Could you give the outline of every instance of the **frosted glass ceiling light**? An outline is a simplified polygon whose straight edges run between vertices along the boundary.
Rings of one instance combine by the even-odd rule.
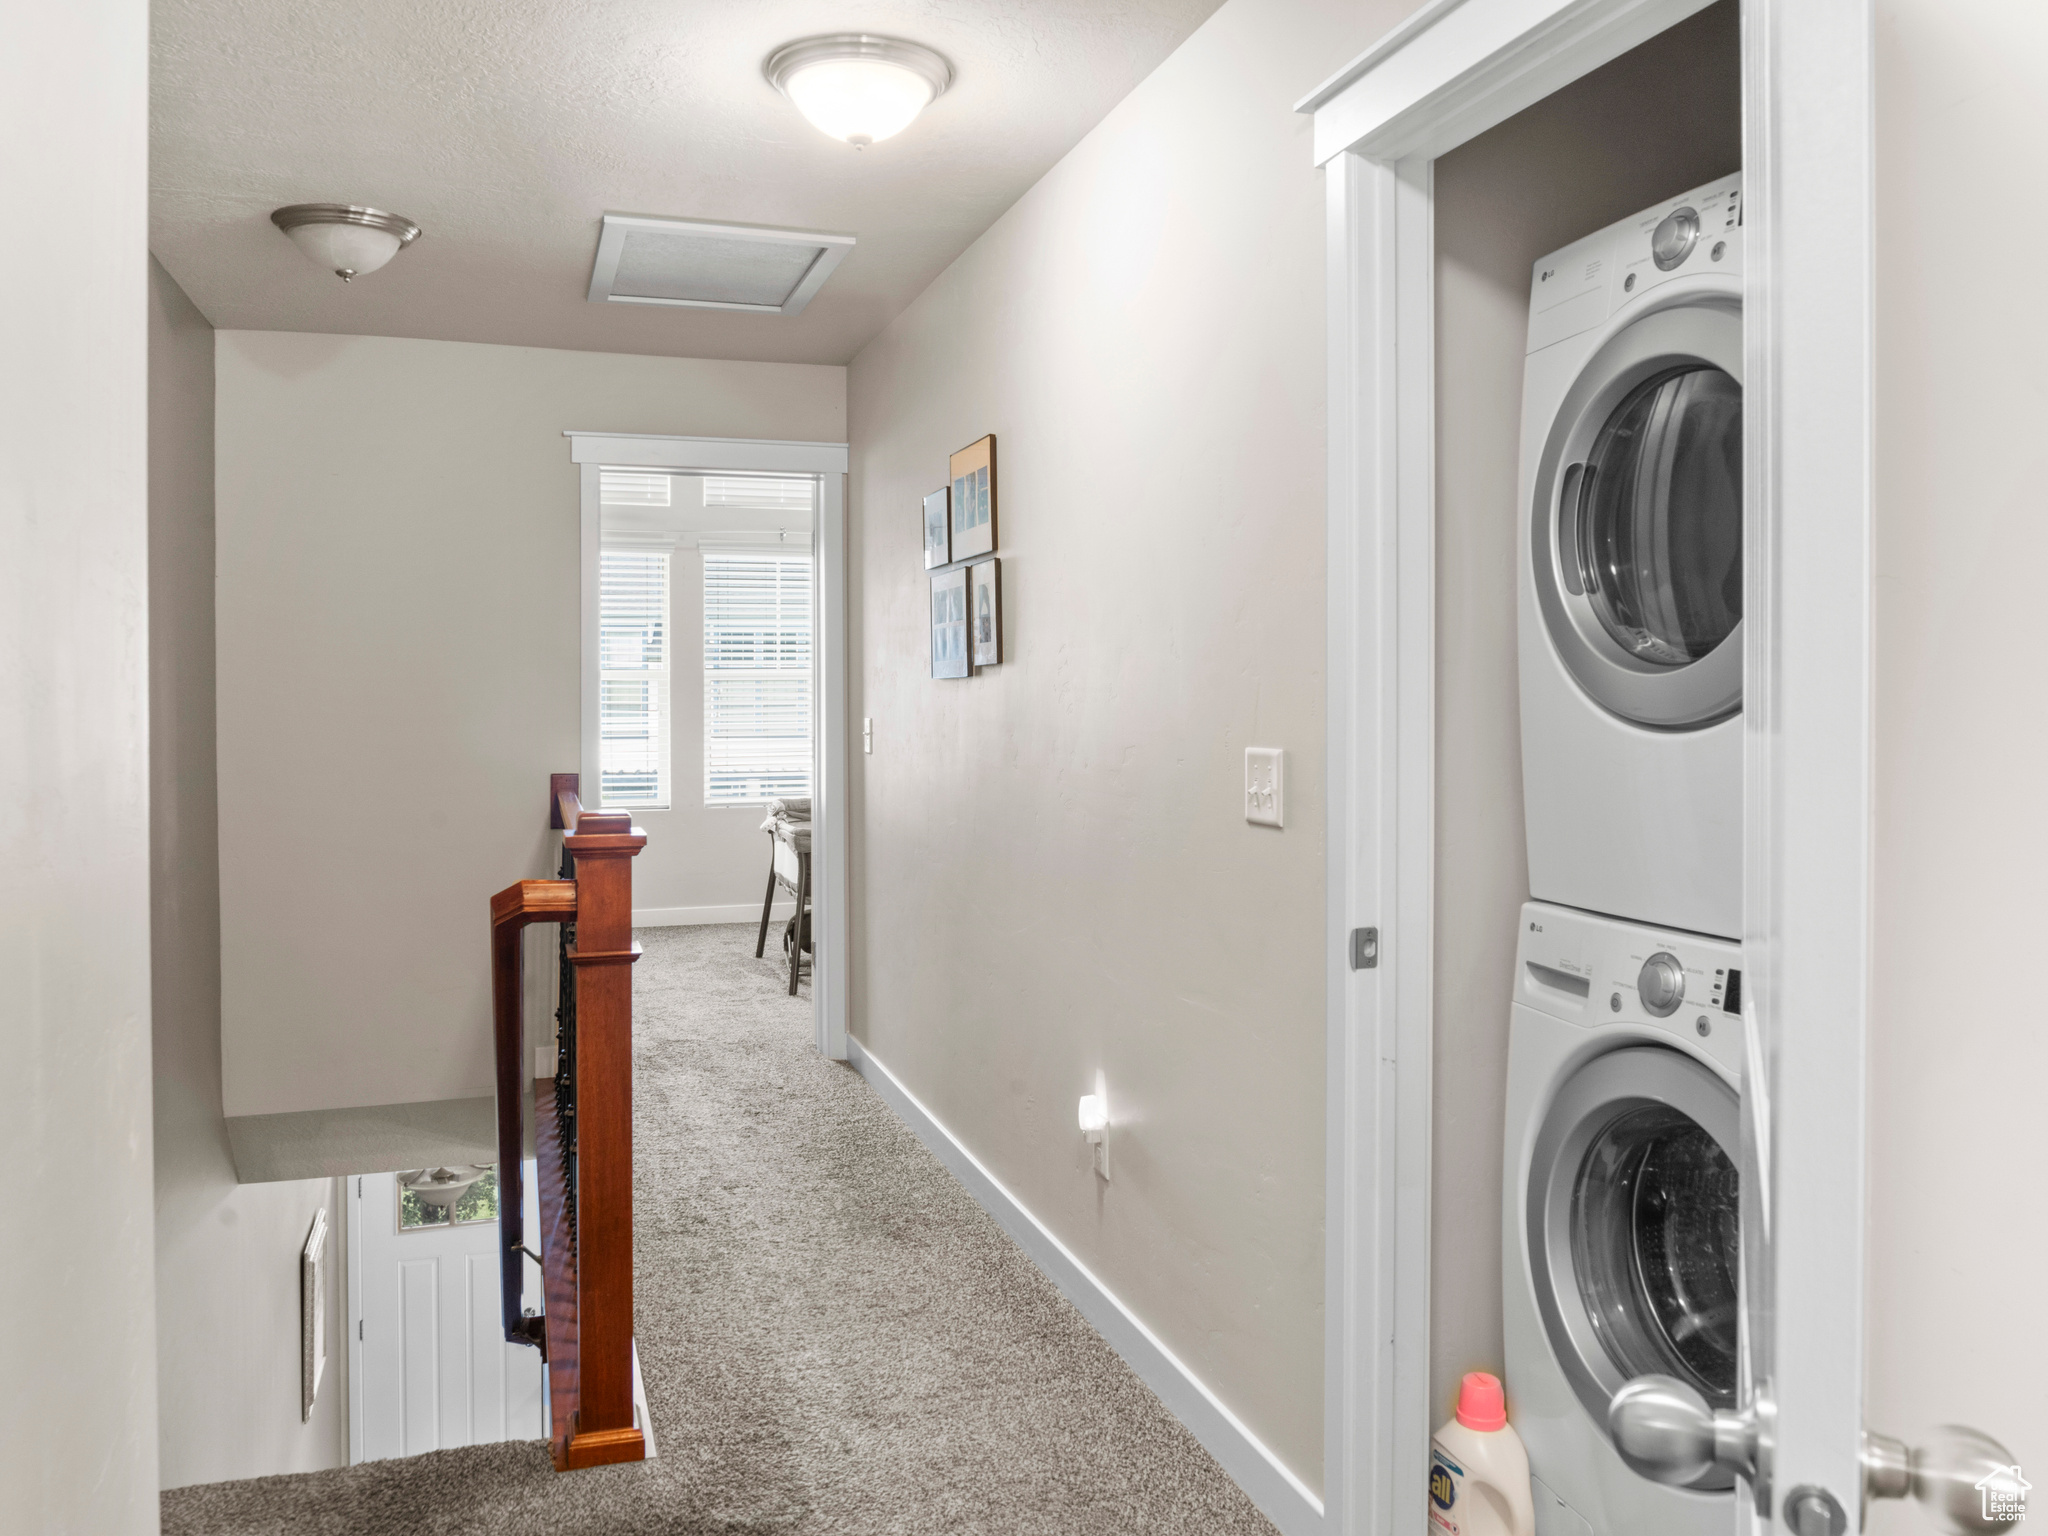
[[[818,129],[859,149],[892,136],[907,127],[927,105],[949,87],[953,73],[947,62],[932,50],[905,41],[860,34],[845,34],[800,40],[780,48],[764,62],[765,76]]]
[[[369,207],[324,203],[283,206],[272,213],[271,219],[312,261],[335,272],[345,282],[383,267],[404,247],[420,235],[420,227],[400,216]]]

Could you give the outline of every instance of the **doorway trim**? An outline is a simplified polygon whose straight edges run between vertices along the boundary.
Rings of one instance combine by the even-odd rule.
[[[1330,1536],[1403,1530],[1428,1473],[1433,889],[1435,479],[1433,160],[1697,11],[1709,0],[1432,0],[1301,102],[1327,182],[1328,494],[1327,1124],[1324,1504]],[[1873,57],[1869,0],[1743,0],[1745,259],[1745,958],[1750,984],[1751,1103],[1761,1110],[1771,1234],[1763,1348],[1777,1409],[1775,1493],[1803,1484],[1829,1489],[1844,1509],[1860,1508],[1865,1023],[1869,999],[1872,788]],[[1353,929],[1378,928],[1377,966],[1352,969]]]
[[[585,784],[599,783],[598,661],[600,518],[599,474],[602,468],[659,469],[692,474],[805,476],[820,485],[814,539],[816,672],[813,761],[813,1001],[816,1048],[829,1059],[847,1059],[849,892],[847,861],[847,563],[845,479],[849,462],[849,447],[842,443],[608,433],[565,431],[580,472],[581,671],[580,770]]]

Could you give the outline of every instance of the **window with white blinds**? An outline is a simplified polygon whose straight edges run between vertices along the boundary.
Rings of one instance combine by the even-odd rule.
[[[601,554],[600,661],[601,806],[663,808],[670,804],[670,724],[669,551],[629,548],[605,548]]]
[[[763,511],[809,513],[813,507],[815,481],[799,478],[739,477],[708,476],[704,481],[704,503],[707,508],[726,507]]]
[[[707,546],[703,551],[705,636],[704,661],[706,804],[737,803],[811,795],[812,636],[812,560],[810,554],[766,549],[717,549]]]

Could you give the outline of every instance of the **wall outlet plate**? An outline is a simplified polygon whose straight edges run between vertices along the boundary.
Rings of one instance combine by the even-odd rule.
[[[1279,828],[1283,826],[1284,794],[1283,749],[1248,747],[1245,752],[1245,818],[1249,823]]]

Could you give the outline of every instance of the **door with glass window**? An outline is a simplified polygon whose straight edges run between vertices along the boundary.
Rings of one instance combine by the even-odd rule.
[[[1561,1084],[1539,1128],[1527,1190],[1528,1249],[1537,1308],[1555,1358],[1594,1425],[1605,1424],[1614,1395],[1637,1376],[1654,1375],[1681,1380],[1714,1409],[1733,1409],[1737,1403],[1740,1248],[1739,1109],[1736,1089],[1700,1059],[1657,1044],[1613,1050],[1586,1061]],[[1684,1481],[1702,1492],[1733,1487],[1729,1470],[1709,1465]]]
[[[544,1438],[547,1432],[546,1373],[536,1348],[507,1343],[503,1337],[495,1170],[442,1169],[365,1175],[350,1179],[351,1463],[502,1440]],[[527,1231],[538,1231],[537,1182],[531,1162],[524,1178]],[[525,1306],[536,1313],[542,1304],[539,1267],[530,1264]]]
[[[1634,724],[1665,730],[1698,729],[1733,715],[1741,704],[1742,530],[1742,330],[1739,305],[1719,300],[1661,309],[1622,329],[1591,356],[1555,419],[1539,466],[1532,509],[1536,589],[1551,642],[1579,687],[1602,708]]]

